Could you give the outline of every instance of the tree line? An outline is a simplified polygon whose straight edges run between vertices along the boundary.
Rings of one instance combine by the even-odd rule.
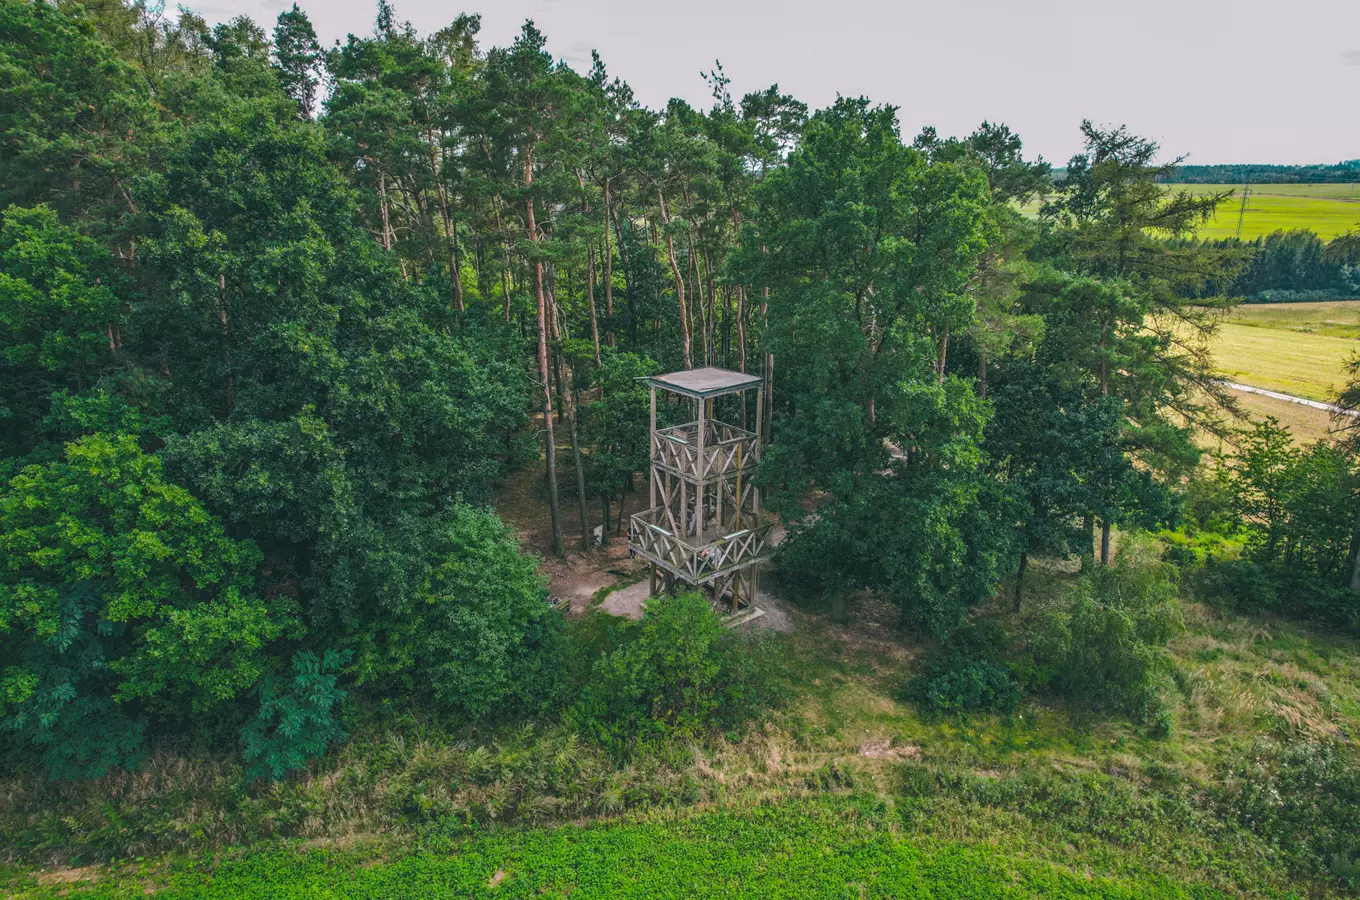
[[[1352,159],[1333,164],[1287,165],[1252,164],[1180,165],[1161,179],[1164,183],[1201,184],[1235,184],[1314,183],[1354,183],[1360,180],[1360,159]]]
[[[580,665],[533,560],[487,504],[510,471],[540,465],[553,554],[588,545],[594,524],[620,529],[647,461],[645,400],[636,376],[710,364],[762,374],[772,443],[760,477],[791,532],[779,555],[781,578],[841,610],[851,593],[874,589],[895,600],[911,628],[945,638],[1008,577],[1018,607],[1033,556],[1079,554],[1089,569],[1111,562],[1113,530],[1174,522],[1200,459],[1196,430],[1223,428],[1227,401],[1206,347],[1232,298],[1220,290],[1252,262],[1254,247],[1190,241],[1221,198],[1166,191],[1158,146],[1121,128],[1082,123],[1083,145],[1058,184],[1007,126],[985,122],[967,137],[902,136],[895,109],[848,97],[816,112],[774,86],[736,98],[720,65],[705,74],[713,103],[646,109],[598,57],[584,75],[553,59],[531,22],[508,47],[481,48],[476,15],[421,36],[380,0],[373,31],[325,49],[296,5],[280,15],[271,34],[244,16],[216,26],[148,4],[0,1],[0,417],[0,734],[7,766],[40,764],[55,776],[84,776],[135,763],[157,737],[239,746],[261,775],[278,777],[338,740],[343,697],[410,697],[466,722],[573,710],[605,735],[663,705],[672,684],[622,649]],[[628,702],[573,687],[566,670],[621,683]],[[1014,201],[1048,195],[1037,221],[1019,216]],[[1325,571],[1350,573],[1354,548]]]
[[[1247,242],[1234,238],[1222,239],[1217,245],[1224,248],[1246,248],[1250,253],[1250,263],[1226,283],[1209,285],[1209,291],[1244,297],[1246,301],[1263,303],[1360,298],[1360,231],[1352,231],[1325,242],[1312,230],[1296,229],[1276,231]]]

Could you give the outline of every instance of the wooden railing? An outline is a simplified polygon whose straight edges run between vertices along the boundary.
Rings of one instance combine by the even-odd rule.
[[[739,468],[750,471],[758,462],[756,436],[753,432],[715,420],[710,420],[706,423],[702,459],[700,460],[697,423],[693,421],[657,431],[652,436],[652,462],[686,479],[707,481],[732,476]]]
[[[703,543],[698,543],[695,537],[683,538],[665,526],[664,508],[658,507],[632,516],[630,520],[629,545],[631,551],[670,570],[679,577],[695,585],[702,585],[722,574],[762,560],[772,548],[768,537],[774,521],[759,516],[753,525],[723,534],[702,535]]]

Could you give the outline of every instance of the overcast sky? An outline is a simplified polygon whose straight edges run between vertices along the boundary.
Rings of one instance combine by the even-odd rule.
[[[483,14],[482,46],[508,44],[528,17],[548,36],[548,50],[580,71],[588,69],[591,49],[598,49],[611,73],[629,82],[642,102],[656,108],[675,96],[707,108],[710,94],[699,73],[721,59],[736,96],[777,83],[815,109],[832,102],[837,94],[862,95],[897,107],[907,140],[927,124],[946,134],[965,134],[985,119],[1007,123],[1024,138],[1027,150],[1062,165],[1077,148],[1080,119],[1123,125],[1158,140],[1168,154],[1188,154],[1188,162],[1327,163],[1360,157],[1360,0],[1144,0],[1115,3],[1108,0],[902,0],[896,3],[867,0],[691,0],[665,3],[641,0],[395,0],[397,14],[425,34],[451,21],[460,10]],[[370,34],[377,0],[300,0],[326,46],[350,33]],[[245,12],[269,28],[286,0],[205,0],[187,4],[215,22]]]

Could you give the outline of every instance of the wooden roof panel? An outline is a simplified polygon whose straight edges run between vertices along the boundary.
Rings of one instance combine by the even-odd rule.
[[[745,373],[714,367],[704,367],[654,376],[649,379],[655,386],[665,390],[703,399],[752,388],[762,383],[761,375]]]

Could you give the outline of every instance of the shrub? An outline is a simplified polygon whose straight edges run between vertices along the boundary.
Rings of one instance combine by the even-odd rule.
[[[700,594],[692,593],[649,599],[642,621],[612,636],[621,643],[598,656],[591,669],[590,679],[570,716],[576,724],[610,744],[670,734],[696,736],[712,728],[739,726],[781,698],[779,662],[775,648],[767,641],[745,637],[724,628],[706,599]]]
[[[1203,566],[1192,570],[1191,582],[1197,595],[1207,603],[1247,614],[1271,612],[1343,627],[1353,630],[1360,628],[1360,596],[1346,587],[1332,583],[1311,572],[1276,563],[1248,558],[1221,561],[1210,557]]]
[[[979,711],[1013,712],[1017,708],[1023,692],[1012,671],[1003,661],[999,635],[975,626],[958,631],[921,672],[907,684],[899,697],[912,701],[926,713],[947,716]]]
[[[1038,654],[1056,667],[1056,685],[1073,700],[1090,707],[1123,713],[1165,732],[1171,726],[1166,701],[1172,664],[1164,645],[1184,628],[1171,566],[1156,559],[1156,553],[1147,540],[1131,536],[1124,543],[1115,565],[1099,568],[1078,580],[1067,606],[1051,614],[1039,640]]]
[[[344,732],[334,718],[334,707],[345,697],[345,692],[337,687],[337,675],[351,654],[328,651],[320,659],[310,652],[298,652],[292,659],[292,679],[285,681],[268,675],[259,688],[260,707],[255,717],[243,730],[241,740],[250,778],[279,779],[321,757],[331,742],[345,738]]]
[[[51,777],[95,777],[113,768],[135,764],[144,752],[146,726],[153,716],[178,726],[201,721],[256,685],[268,666],[267,645],[287,633],[298,634],[297,609],[285,596],[267,602],[254,594],[255,571],[262,555],[251,541],[238,541],[184,489],[165,480],[159,460],[143,452],[132,437],[95,435],[67,444],[60,460],[26,467],[0,491],[0,731],[11,732],[23,754],[36,753]]]
[[[1253,613],[1275,608],[1278,602],[1275,583],[1263,566],[1250,559],[1219,560],[1209,556],[1203,567],[1194,572],[1192,584],[1197,594],[1207,603],[1245,613]]]

